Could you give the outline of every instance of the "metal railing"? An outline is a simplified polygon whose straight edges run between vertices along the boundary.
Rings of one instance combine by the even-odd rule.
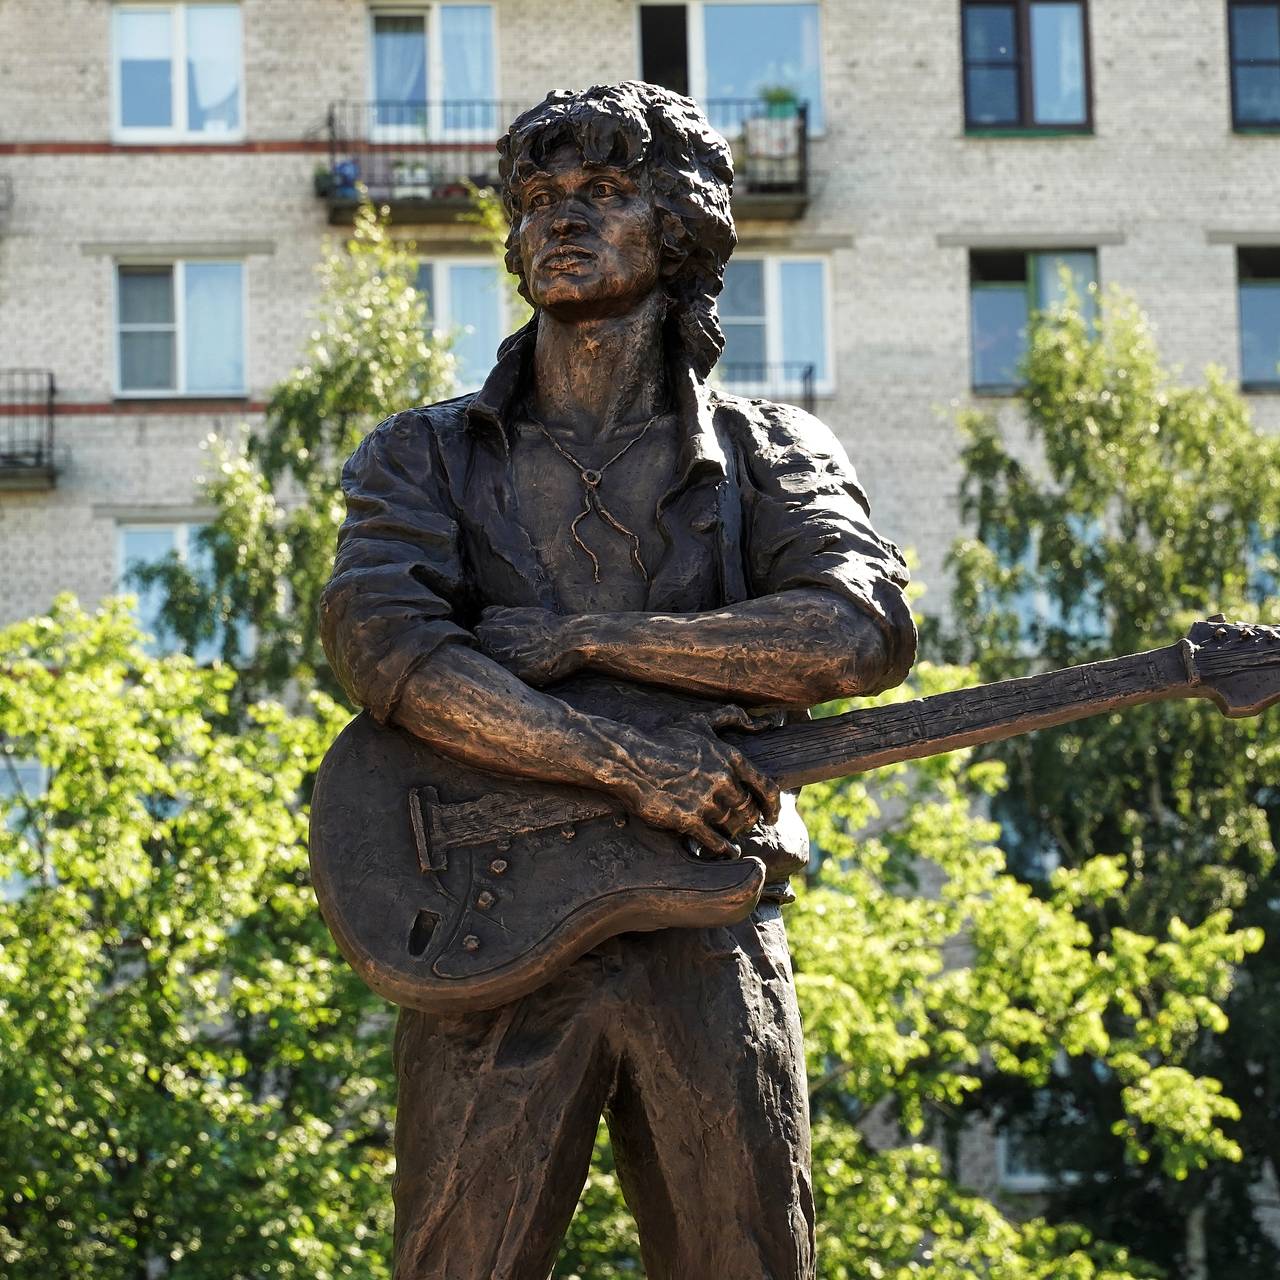
[[[54,406],[56,387],[53,372],[46,370],[22,368],[0,369],[0,473],[11,478],[27,472],[47,476],[54,470]]]
[[[495,142],[509,124],[530,103],[488,100],[453,100],[432,102],[338,101],[330,104],[327,116],[329,170],[317,175],[317,194],[333,202],[354,202],[361,184],[375,201],[465,201],[468,183],[492,187],[498,180]],[[718,99],[706,103],[707,116],[733,147],[737,195],[804,194],[808,188],[808,105],[802,102],[770,102],[759,99]]]
[[[792,362],[730,362],[720,362],[713,371],[712,381],[722,389],[732,394],[757,397],[795,405],[811,413],[815,407],[816,368],[812,363]]]

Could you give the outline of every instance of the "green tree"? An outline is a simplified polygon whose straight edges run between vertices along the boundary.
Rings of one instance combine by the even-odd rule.
[[[90,616],[61,598],[51,614],[0,631],[0,777],[15,777],[14,760],[38,761],[47,783],[0,802],[0,1029],[0,1272],[10,1280],[140,1280],[158,1273],[190,1280],[267,1276],[315,1279],[387,1276],[390,1079],[388,1014],[339,960],[315,909],[306,869],[305,815],[297,794],[345,715],[320,695],[303,718],[266,703],[251,707],[238,733],[219,732],[235,682],[229,669],[199,670],[187,657],[149,658],[123,601]]]
[[[175,639],[192,653],[201,642],[216,641],[224,659],[240,672],[239,699],[292,687],[340,693],[323,657],[318,632],[318,599],[330,572],[337,531],[344,514],[338,472],[365,434],[390,412],[454,394],[454,364],[447,338],[438,338],[426,326],[426,299],[414,286],[417,264],[413,245],[391,239],[385,220],[371,205],[357,211],[353,233],[345,245],[329,247],[319,268],[321,288],[315,324],[299,364],[270,394],[261,428],[233,440],[209,439],[212,465],[202,490],[218,514],[199,534],[207,570],[197,573],[175,559],[134,572],[138,584],[159,583],[163,592],[162,639]]]
[[[1049,1200],[1050,1217],[1081,1221],[1187,1277],[1262,1280],[1280,1272],[1280,1252],[1264,1233],[1250,1188],[1275,1172],[1280,1136],[1280,889],[1275,854],[1280,748],[1273,720],[1227,722],[1208,704],[1164,704],[1045,732],[989,751],[1008,766],[1012,786],[996,807],[1015,869],[1042,894],[1045,866],[1058,862],[1070,872],[1105,854],[1127,868],[1125,883],[1087,907],[1084,917],[1101,940],[1201,927],[1226,913],[1265,932],[1267,944],[1248,958],[1219,1016],[1183,1028],[1177,1048],[1193,1070],[1218,1079],[1244,1113],[1228,1130],[1244,1152],[1241,1162],[1182,1169],[1134,1158],[1128,1139],[1128,1081],[1077,1056],[1040,1091],[994,1085],[982,1095],[997,1115],[1041,1129],[1043,1163],[1065,1177]],[[1233,618],[1278,621],[1276,550],[1280,536],[1280,442],[1255,430],[1246,404],[1220,370],[1208,370],[1203,385],[1183,386],[1162,366],[1148,322],[1132,299],[1114,291],[1101,299],[1096,326],[1082,317],[1078,299],[1033,324],[1021,401],[1030,438],[1015,448],[990,415],[964,414],[964,511],[974,535],[955,547],[957,653],[972,654],[984,679],[1169,644],[1195,619],[1220,611]],[[1163,1106],[1163,1087],[1151,1083],[1147,1105]]]

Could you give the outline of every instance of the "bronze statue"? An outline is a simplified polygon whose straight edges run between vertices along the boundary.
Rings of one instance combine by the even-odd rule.
[[[321,614],[327,654],[351,697],[366,709],[335,743],[316,782],[310,851],[318,899],[343,951],[370,985],[403,1006],[396,1036],[396,1280],[546,1280],[571,1217],[603,1112],[650,1280],[798,1280],[815,1276],[807,1101],[799,1020],[779,907],[808,852],[789,787],[1160,698],[1208,696],[1230,715],[1254,714],[1280,697],[1280,632],[1210,619],[1168,649],[804,724],[811,703],[895,686],[909,671],[916,647],[899,551],[877,535],[841,447],[818,421],[794,408],[722,394],[705,384],[723,345],[714,303],[733,244],[730,151],[690,100],[644,83],[553,94],[515,121],[500,145],[510,267],[535,310],[477,394],[394,415],[367,437],[343,471],[348,514]]]
[[[751,915],[734,924],[611,936],[508,1004],[441,1015],[404,1008],[397,1031],[396,1275],[401,1280],[545,1280],[585,1179],[598,1117],[605,1112],[649,1277],[807,1278],[815,1274],[807,1101],[800,1029],[779,905],[788,899],[786,876],[807,864],[807,841],[790,797],[716,730],[756,723],[742,708],[800,709],[837,695],[881,690],[906,676],[916,646],[899,551],[876,534],[842,448],[817,420],[791,407],[720,394],[704,382],[724,345],[714,303],[733,244],[730,151],[692,101],[648,84],[631,83],[551,96],[515,121],[500,144],[503,196],[511,222],[507,259],[536,313],[503,347],[481,392],[394,416],[367,437],[343,471],[349,512],[321,612],[326,650],[347,691],[379,724],[399,726],[435,758],[440,796],[474,795],[504,777],[603,794],[626,816],[580,822],[570,843],[575,857],[604,869],[643,852],[687,861],[691,841],[704,857],[760,856],[770,879]],[[560,830],[534,832],[518,855],[536,870],[538,842],[571,846]],[[496,887],[518,853],[482,860]],[[478,929],[461,951],[484,958]]]

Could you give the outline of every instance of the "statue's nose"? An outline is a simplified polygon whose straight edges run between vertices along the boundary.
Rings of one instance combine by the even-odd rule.
[[[588,223],[581,209],[571,203],[566,203],[561,206],[551,224],[551,228],[554,233],[562,235],[587,229]]]

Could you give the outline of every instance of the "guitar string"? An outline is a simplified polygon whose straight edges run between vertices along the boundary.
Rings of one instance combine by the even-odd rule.
[[[582,539],[579,533],[579,524],[593,512],[610,528],[628,540],[631,550],[630,559],[647,585],[652,581],[641,554],[641,543],[638,535],[618,520],[599,496],[599,487],[607,470],[639,442],[666,412],[661,412],[650,417],[635,435],[604,463],[596,468],[587,467],[571,452],[558,441],[542,421],[525,406],[525,414],[557,453],[577,471],[584,488],[585,499],[583,508],[571,523],[570,530],[575,544],[585,553],[592,563],[594,583],[600,583],[600,563],[598,558]]]

